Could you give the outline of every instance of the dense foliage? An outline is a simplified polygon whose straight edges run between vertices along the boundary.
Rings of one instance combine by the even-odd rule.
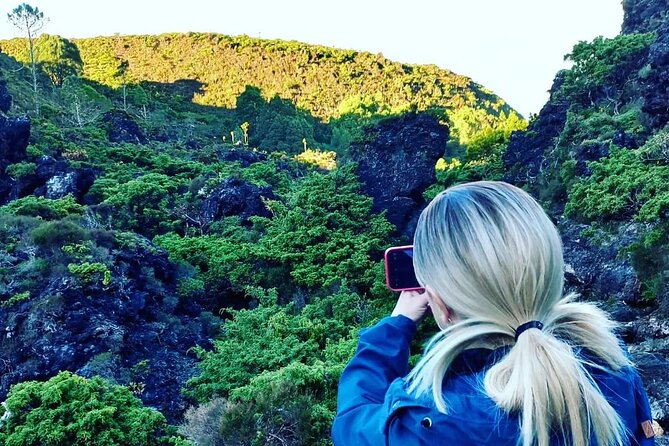
[[[98,445],[138,446],[151,445],[184,445],[189,444],[176,436],[168,437],[165,430],[167,426],[164,417],[156,410],[142,407],[141,402],[125,387],[110,384],[99,378],[86,379],[65,371],[45,382],[25,382],[14,386],[3,404],[3,413],[0,431],[0,441],[6,446],[17,445],[89,446]]]
[[[401,65],[379,55],[286,42],[193,33],[72,40],[44,35],[36,40],[40,115],[33,114],[30,143],[22,160],[2,165],[12,195],[0,207],[0,316],[13,320],[34,311],[56,314],[64,308],[62,290],[80,297],[79,305],[132,306],[149,299],[160,303],[166,311],[131,310],[123,317],[162,327],[149,344],[185,325],[210,330],[211,344],[196,345],[189,351],[198,368],[179,383],[191,407],[179,431],[200,444],[275,445],[328,445],[338,377],[355,348],[358,331],[388,312],[393,298],[383,284],[382,250],[397,241],[383,213],[373,213],[372,198],[364,195],[348,152],[350,143],[366,134],[362,129],[389,115],[424,109],[450,124],[453,137],[437,166],[437,182],[423,193],[428,199],[452,184],[505,177],[502,158],[514,133],[528,125],[500,99],[469,79],[432,66]],[[669,248],[669,131],[652,127],[637,90],[650,69],[638,62],[656,36],[634,34],[579,43],[568,57],[574,67],[562,73],[553,99],[566,104],[564,124],[545,148],[538,195],[551,212],[600,227],[631,219],[643,228],[641,240],[626,250],[642,282],[642,294],[650,300],[664,292]],[[120,350],[125,337],[109,328],[104,349],[93,351],[82,369],[124,386],[64,373],[47,380],[16,385],[8,396],[0,437],[9,444],[180,444],[162,414],[140,405],[152,366],[147,360]],[[13,114],[32,113],[34,96],[30,79],[17,61],[28,61],[24,39],[1,42],[0,68],[15,102]],[[35,316],[35,334],[57,330]]]
[[[62,70],[78,68],[78,55],[83,63],[83,77],[113,88],[150,82],[171,83],[184,79],[197,79],[184,93],[193,97],[196,103],[229,108],[239,104],[238,97],[251,85],[270,103],[270,113],[257,118],[262,122],[256,126],[252,119],[245,118],[237,123],[250,122],[250,137],[258,139],[251,144],[268,149],[287,148],[273,145],[262,133],[282,131],[300,135],[296,142],[309,137],[311,124],[306,120],[290,119],[290,114],[273,112],[285,99],[291,102],[293,110],[304,110],[325,121],[332,120],[340,135],[351,131],[346,116],[367,117],[416,110],[435,109],[451,122],[452,131],[464,144],[479,133],[517,114],[499,98],[470,79],[432,65],[408,65],[390,61],[382,55],[274,40],[264,40],[241,36],[236,37],[214,34],[189,33],[154,36],[121,36],[65,41],[56,49],[46,36],[41,43],[45,62],[57,51],[63,52]],[[0,43],[4,52],[22,61],[26,60],[25,43],[21,38]],[[69,44],[74,44],[78,52],[70,51]],[[325,141],[314,134],[319,142]],[[341,125],[336,124],[343,117]]]

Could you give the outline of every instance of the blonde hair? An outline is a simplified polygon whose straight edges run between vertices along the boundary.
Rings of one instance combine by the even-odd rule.
[[[519,413],[521,439],[524,446],[547,446],[555,428],[570,443],[576,446],[589,446],[592,434],[601,446],[622,445],[626,440],[626,429],[620,417],[604,397],[584,365],[615,371],[630,364],[613,331],[615,324],[594,304],[576,302],[574,293],[563,298],[563,263],[562,244],[557,229],[537,202],[523,190],[505,183],[483,181],[451,187],[436,197],[421,214],[414,237],[414,264],[419,284],[430,287],[458,317],[456,323],[444,329],[430,341],[425,354],[409,376],[409,391],[418,396],[431,393],[438,409],[446,414],[447,404],[442,393],[442,381],[453,360],[464,350],[487,343],[500,342],[513,345],[506,355],[486,372],[483,385],[486,393],[505,411]],[[545,328],[527,330],[515,340],[515,328],[531,320],[541,321]],[[582,346],[602,361],[588,362],[574,351]]]

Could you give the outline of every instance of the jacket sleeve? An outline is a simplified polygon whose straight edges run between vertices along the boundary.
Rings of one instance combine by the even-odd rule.
[[[651,446],[655,445],[655,440],[653,435],[648,438],[652,431],[652,417],[650,405],[648,397],[640,377],[638,373],[634,369],[634,393],[637,424],[634,434],[639,446]]]
[[[349,445],[374,445],[383,444],[384,428],[388,413],[384,405],[385,395],[392,382],[408,373],[409,346],[416,327],[415,323],[405,316],[385,317],[376,325],[361,332],[360,339],[356,353],[343,372],[339,382],[337,405],[337,413],[332,429],[333,443],[338,446]]]

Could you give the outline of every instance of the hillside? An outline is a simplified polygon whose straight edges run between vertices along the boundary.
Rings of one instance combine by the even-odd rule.
[[[564,241],[567,285],[612,313],[649,390],[655,420],[669,429],[669,172],[669,16],[665,0],[626,0],[622,35],[577,43],[568,57],[574,66],[557,74],[548,103],[528,125],[499,98],[464,77],[430,66],[412,66],[389,61],[381,56],[295,43],[206,34],[124,36],[70,41],[54,35],[39,37],[37,111],[22,39],[1,42],[0,67],[0,273],[0,384],[1,444],[208,445],[253,445],[328,446],[339,374],[355,350],[359,331],[388,313],[396,297],[384,287],[383,249],[410,241],[417,216],[430,198],[450,185],[482,179],[505,180],[526,188],[542,202],[560,229]],[[421,333],[413,350],[420,353],[426,334]]]
[[[30,70],[6,54],[0,54],[0,107],[0,317],[8,337],[0,346],[0,357],[12,359],[3,368],[0,393],[8,398],[7,413],[22,413],[24,390],[39,399],[29,403],[40,407],[47,427],[16,416],[0,428],[0,441],[19,441],[27,431],[36,445],[61,426],[78,422],[71,417],[90,403],[84,394],[68,393],[58,406],[41,405],[53,387],[94,386],[100,395],[116,394],[122,397],[99,408],[121,412],[144,444],[185,444],[184,436],[200,444],[238,441],[245,445],[252,436],[275,438],[289,425],[289,444],[328,444],[329,423],[334,415],[336,380],[355,345],[357,331],[387,312],[393,298],[383,285],[382,251],[389,244],[407,242],[429,186],[436,184],[435,165],[455,154],[480,169],[478,174],[501,175],[501,147],[512,131],[527,124],[500,100],[467,80],[434,67],[403,67],[376,56],[289,43],[251,41],[226,59],[206,59],[220,67],[220,76],[237,76],[237,87],[223,95],[224,83],[212,84],[176,69],[188,61],[208,76],[216,75],[195,55],[211,53],[213,42],[232,51],[221,36],[127,37],[127,65],[101,51],[112,39],[71,42],[61,37],[42,35],[38,42],[38,92],[32,91]],[[295,70],[295,58],[322,51],[341,59],[339,64],[325,57],[322,66],[310,62],[310,80],[299,78],[306,91],[320,84],[311,110],[275,94],[262,70]],[[127,444],[127,426],[108,425],[70,427],[60,444],[74,444],[74,435],[106,434],[105,444]],[[419,88],[380,95],[390,81],[402,85],[410,79],[423,85],[442,85],[444,90],[433,98]],[[331,77],[336,70],[366,70],[373,59],[389,66],[387,70],[374,62],[376,77],[359,76],[338,84]],[[466,132],[457,136],[439,103],[470,103],[452,113],[449,121],[465,123]],[[257,70],[230,69],[234,64],[255,64],[243,54],[267,51]],[[133,63],[146,58],[143,41],[162,42],[151,55],[154,67]],[[190,45],[195,37],[205,40],[199,53]],[[2,42],[3,52],[24,41]],[[447,88],[437,78],[463,84]],[[357,90],[368,96],[349,96]],[[57,374],[64,369],[77,375]]]
[[[447,117],[454,135],[464,144],[486,129],[500,127],[507,118],[517,115],[503,100],[468,78],[431,65],[411,65],[390,61],[381,55],[305,44],[293,41],[265,40],[240,36],[190,33],[153,36],[119,36],[71,40],[75,47],[68,56],[73,59],[80,57],[84,78],[112,87],[143,82],[173,83],[182,80],[196,80],[200,84],[193,89],[194,102],[204,105],[229,108],[235,107],[238,96],[250,85],[258,88],[267,100],[275,96],[289,100],[299,108],[326,122],[351,113],[360,115],[387,114],[433,109]],[[0,42],[2,51],[22,61],[28,61],[24,39]],[[54,49],[47,36],[42,38],[43,57],[50,59]]]

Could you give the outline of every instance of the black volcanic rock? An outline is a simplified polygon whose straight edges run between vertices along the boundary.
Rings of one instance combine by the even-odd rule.
[[[6,87],[6,81],[0,79],[0,112],[6,113],[10,110],[12,103],[12,98],[8,91]]]
[[[426,188],[436,181],[435,168],[436,161],[443,156],[449,133],[448,128],[438,122],[436,118],[426,113],[420,113],[385,119],[376,125],[366,128],[363,140],[352,143],[349,152],[352,159],[358,163],[357,173],[363,185],[363,191],[374,199],[373,211],[387,210],[387,219],[396,226],[399,234],[412,237],[416,222],[416,218],[425,203],[422,194]]]
[[[623,0],[624,16],[622,28],[622,32],[626,34],[652,32],[657,30],[667,19],[667,14],[669,11],[669,5],[666,0]]]
[[[137,395],[144,403],[160,409],[172,423],[183,413],[187,404],[180,392],[186,381],[196,373],[196,358],[189,350],[193,345],[209,346],[209,340],[217,330],[216,317],[204,318],[200,302],[181,302],[176,294],[177,277],[176,266],[169,262],[166,252],[140,236],[120,240],[105,231],[93,234],[97,250],[107,250],[111,277],[106,285],[100,279],[84,282],[69,274],[45,275],[39,288],[29,299],[9,307],[0,307],[0,324],[4,341],[0,346],[0,358],[11,358],[11,363],[0,362],[0,398],[5,398],[10,385],[27,380],[45,380],[65,369],[89,377],[99,375],[121,384],[134,386]]]
[[[8,179],[0,182],[1,187],[4,183],[6,193],[0,196],[0,204],[32,194],[52,199],[58,199],[70,194],[78,201],[81,202],[95,180],[98,173],[91,168],[71,169],[65,160],[57,160],[48,156],[42,156],[37,160],[35,173],[18,179]]]
[[[644,227],[640,224],[630,224],[619,228],[617,233],[609,234],[599,230],[594,230],[588,225],[576,223],[568,219],[564,218],[557,224],[563,240],[566,284],[568,288],[576,290],[591,300],[606,301],[612,304],[614,309],[620,306],[645,306],[640,294],[637,275],[629,260],[628,256],[622,257],[618,253],[626,247],[638,241],[644,232]],[[591,235],[585,236],[586,231],[595,232],[595,236]]]
[[[264,161],[267,159],[267,155],[258,151],[245,148],[231,147],[222,152],[219,157],[220,161],[231,162],[239,162],[241,167],[247,167],[251,164],[258,162]]]
[[[646,66],[649,67],[648,76],[641,80],[642,84],[641,88],[644,99],[643,111],[649,114],[651,121],[651,126],[656,129],[664,127],[669,121],[669,21],[657,32],[658,37],[654,43],[650,47]]]
[[[669,122],[669,3],[665,0],[623,0],[625,14],[622,29],[623,34],[654,32],[658,38],[651,46],[645,64],[648,70],[646,75],[640,80],[642,93],[644,100],[643,111],[649,114],[651,125],[655,130],[661,128]]]
[[[557,98],[556,94],[564,82],[563,73],[558,73],[553,83],[550,99],[541,110],[536,120],[531,123],[525,132],[516,132],[511,135],[508,147],[503,156],[503,163],[505,170],[504,180],[517,186],[530,185],[530,190],[537,184],[539,174],[545,162],[545,151],[549,148],[554,146],[554,140],[562,131],[566,122],[569,103],[563,99]]]
[[[4,173],[7,166],[24,160],[27,156],[26,151],[28,144],[30,133],[30,121],[26,118],[10,118],[0,115],[0,205],[4,204],[11,199],[16,187],[16,181]]]
[[[102,120],[107,126],[107,135],[110,142],[121,142],[137,144],[143,144],[147,142],[147,139],[143,131],[134,119],[128,114],[120,110],[113,110],[106,113],[102,116]]]
[[[263,199],[273,199],[274,195],[271,187],[260,187],[236,178],[227,178],[213,190],[204,201],[201,211],[203,221],[207,224],[224,217],[236,215],[241,217],[243,223],[247,222],[250,217],[255,215],[268,217],[271,215],[263,203]]]
[[[7,165],[19,162],[26,158],[26,149],[28,145],[30,134],[30,121],[26,117],[16,118],[9,118],[4,116],[0,116],[0,168],[3,172]]]

